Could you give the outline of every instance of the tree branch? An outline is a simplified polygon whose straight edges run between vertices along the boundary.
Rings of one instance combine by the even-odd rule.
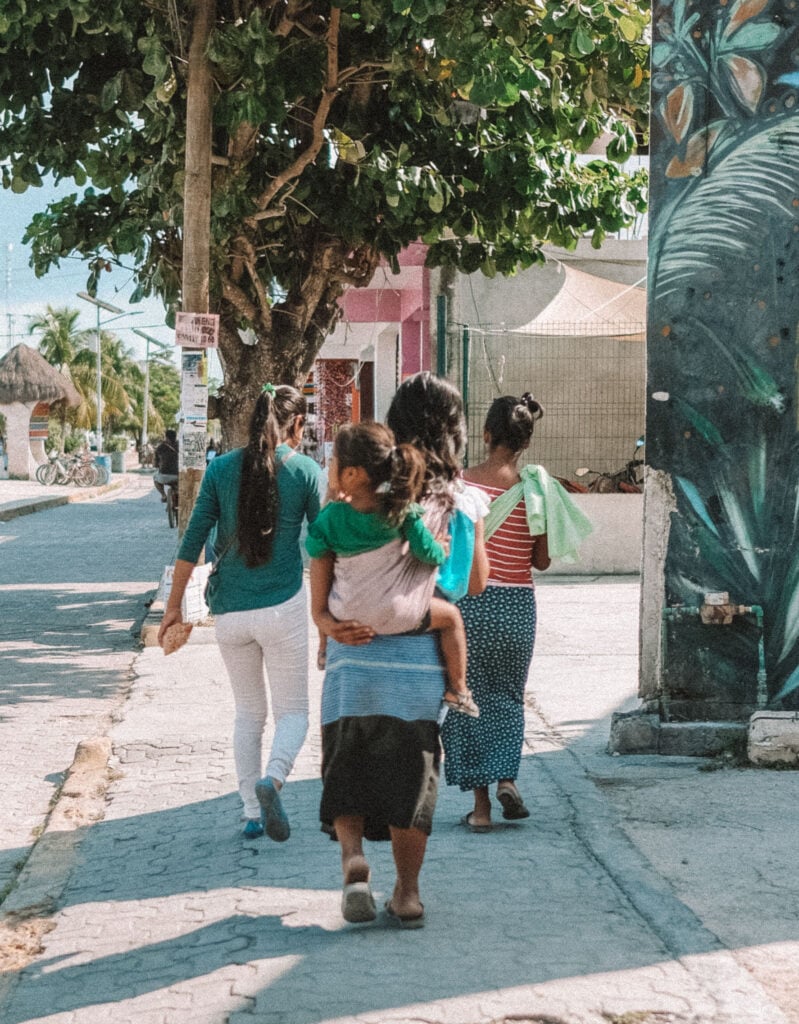
[[[347,286],[363,287],[370,281],[379,262],[379,254],[370,246],[364,245],[352,251],[341,239],[325,238],[324,240],[317,238],[313,245],[309,264],[295,298],[287,300],[273,310],[292,319],[304,333],[313,322],[320,331],[320,310],[323,306],[327,311],[321,319],[327,319],[331,324],[338,315],[333,307]]]
[[[250,240],[243,234],[236,237],[233,242],[233,251],[236,257],[241,260],[248,274],[257,299],[257,308],[260,321],[267,330],[271,329],[272,314],[270,301],[263,284],[257,271],[257,254]]]
[[[251,227],[255,227],[259,221],[285,216],[286,212],[286,207],[283,201],[280,205],[268,210],[262,210],[245,219],[245,224]]]
[[[393,62],[365,62],[363,63],[346,69],[341,72],[338,77],[339,87],[361,71],[369,69],[391,70],[393,66]]]
[[[227,274],[221,273],[220,277],[224,299],[245,319],[252,323],[257,322],[258,314],[258,307],[247,296],[243,289],[233,282]]]
[[[327,48],[327,69],[325,83],[320,101],[314,116],[311,128],[312,132],[310,144],[287,168],[274,178],[268,187],[255,202],[258,211],[263,211],[285,185],[301,175],[304,169],[315,160],[325,141],[324,130],[329,112],[338,93],[338,39],[340,20],[340,9],[333,7],[330,14],[330,22],[326,36]]]
[[[313,32],[301,23],[300,18],[312,8],[312,4],[304,0],[289,0],[287,7],[274,31],[275,35],[283,37],[287,36],[295,27],[302,31],[307,35],[313,35]]]
[[[239,125],[234,134],[230,136],[228,144],[228,157],[231,163],[243,164],[250,159],[255,148],[255,144],[258,136],[259,128],[247,122],[243,122]]]

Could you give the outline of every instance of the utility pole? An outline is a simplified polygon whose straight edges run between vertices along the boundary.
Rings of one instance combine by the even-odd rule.
[[[158,353],[163,356],[168,354],[170,348],[167,344],[139,329],[133,328],[132,332],[146,340],[145,359],[145,374],[142,419],[141,439],[140,445],[143,452],[148,442],[149,385],[150,381],[150,344],[154,345]]]
[[[96,445],[97,456],[100,456],[103,452],[102,409],[102,365],[100,309],[119,315],[124,315],[125,311],[114,305],[98,299],[85,292],[78,292],[78,297],[96,306]]]
[[[7,325],[7,330],[6,349],[9,350],[14,346],[14,320],[10,306],[11,282],[11,267],[12,261],[13,243],[8,243],[6,254],[5,283],[5,301]]]
[[[188,66],[183,241],[182,312],[192,314],[208,314],[209,299],[212,116],[213,110],[213,81],[207,47],[216,19],[216,0],[194,0]],[[204,461],[198,466],[190,454],[197,446],[186,445],[190,426],[183,414],[181,437],[181,465],[179,483],[179,533],[185,532],[203,475]],[[182,380],[188,376],[187,365],[195,365],[201,351],[185,348],[182,352]]]

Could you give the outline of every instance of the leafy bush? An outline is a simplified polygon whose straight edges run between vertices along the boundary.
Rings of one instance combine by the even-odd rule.
[[[85,436],[81,433],[73,431],[68,433],[65,438],[64,449],[67,454],[70,454],[82,448],[85,443]]]

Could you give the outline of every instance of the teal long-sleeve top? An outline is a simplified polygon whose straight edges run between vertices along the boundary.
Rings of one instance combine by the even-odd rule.
[[[278,520],[271,559],[266,565],[248,569],[235,543],[238,504],[244,449],[238,449],[211,460],[205,473],[197,500],[177,555],[179,559],[196,562],[213,527],[217,527],[215,552],[218,562],[218,586],[211,600],[211,611],[215,614],[274,606],[292,598],[301,588],[303,567],[300,546],[300,533],[304,519],[312,523],[320,512],[322,487],[320,467],[307,456],[292,453],[288,445],[281,445],[276,449],[278,501]]]
[[[422,521],[423,508],[416,504],[411,506],[400,527],[393,526],[379,513],[357,511],[347,502],[335,501],[328,504],[309,528],[306,549],[311,557],[318,558],[330,552],[346,557],[377,549],[395,539],[402,538],[408,541],[411,553],[418,559],[426,564],[440,566],[446,559],[446,552]]]

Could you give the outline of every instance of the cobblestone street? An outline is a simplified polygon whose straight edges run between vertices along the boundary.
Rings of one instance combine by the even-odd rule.
[[[284,794],[293,834],[288,844],[242,840],[231,751],[232,703],[211,628],[196,629],[187,648],[167,659],[157,647],[137,649],[130,635],[174,546],[155,497],[134,486],[89,504],[37,513],[3,526],[3,598],[15,600],[14,623],[3,634],[3,692],[15,695],[3,708],[2,856],[6,865],[28,854],[39,824],[47,824],[2,905],[0,1017],[4,1024],[188,1024],[414,1022],[453,1024],[798,1024],[799,900],[793,883],[798,787],[796,773],[740,769],[690,758],[610,757],[605,751],[610,713],[636,706],[638,578],[541,578],[540,630],[528,693],[526,747],[519,784],[533,813],[529,822],[500,822],[490,835],[471,835],[458,825],[469,798],[443,785],[421,885],[428,923],[421,932],[399,932],[381,914],[373,925],[349,926],[340,919],[339,850],[319,829],[318,671],[308,740]],[[378,906],[388,894],[394,871],[387,845],[368,847]],[[104,568],[98,529],[108,515],[107,537],[126,536]],[[46,806],[82,740],[82,753],[46,822]],[[70,536],[92,536],[91,546],[67,542]],[[97,516],[90,529],[73,516]]]

